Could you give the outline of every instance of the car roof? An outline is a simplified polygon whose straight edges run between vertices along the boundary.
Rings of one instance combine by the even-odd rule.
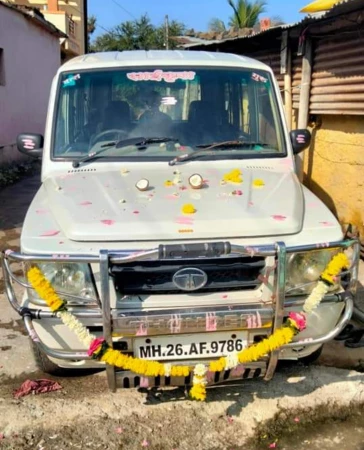
[[[227,67],[235,67],[266,70],[271,71],[268,66],[256,60],[243,56],[234,54],[217,52],[194,51],[172,50],[174,51],[158,50],[145,51],[141,50],[134,51],[112,52],[103,52],[87,54],[73,58],[61,66],[58,72],[81,70],[109,68],[144,66],[156,67],[161,66],[182,66]]]

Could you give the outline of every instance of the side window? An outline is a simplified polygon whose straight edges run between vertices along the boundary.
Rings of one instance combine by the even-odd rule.
[[[59,102],[59,112],[56,133],[56,139],[55,154],[59,153],[63,153],[69,144],[79,142],[83,142],[88,141],[84,135],[85,125],[87,124],[89,117],[89,90],[87,87],[88,83],[84,80],[79,82],[76,86],[65,87],[61,88],[61,94]]]
[[[256,88],[258,120],[259,141],[268,144],[274,148],[278,149],[280,146],[279,144],[276,130],[278,125],[277,121],[278,119],[277,115],[278,113],[275,109],[274,104],[275,106],[271,85],[269,80],[265,83],[259,83]]]

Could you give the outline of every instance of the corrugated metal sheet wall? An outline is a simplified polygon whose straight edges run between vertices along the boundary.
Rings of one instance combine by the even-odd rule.
[[[266,50],[258,52],[248,54],[247,56],[258,60],[271,67],[277,80],[282,93],[283,95],[284,85],[284,76],[280,72],[280,49],[274,49],[276,50],[269,49],[271,50]]]
[[[357,34],[353,35],[349,35],[342,33],[337,38],[321,39],[315,42],[314,51],[312,82],[310,105],[310,112],[313,114],[340,114],[359,115],[364,114],[364,35]]]

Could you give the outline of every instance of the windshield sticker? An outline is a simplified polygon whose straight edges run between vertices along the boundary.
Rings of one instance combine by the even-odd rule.
[[[63,81],[62,85],[64,86],[62,87],[69,87],[74,86],[76,85],[76,81],[80,79],[81,77],[80,73],[75,75],[70,75],[67,79]]]
[[[252,75],[252,79],[255,81],[265,83],[267,83],[268,79],[258,74],[254,73]]]
[[[196,73],[192,71],[170,71],[156,70],[152,72],[133,72],[127,73],[127,79],[134,81],[155,81],[159,82],[164,81],[169,83],[173,83],[178,80],[191,81],[195,79]]]
[[[177,104],[178,102],[178,100],[174,97],[163,97],[161,103],[163,104],[161,105],[173,106]]]

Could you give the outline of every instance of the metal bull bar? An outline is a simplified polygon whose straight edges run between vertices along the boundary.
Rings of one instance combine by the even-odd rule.
[[[22,307],[17,299],[12,284],[12,280],[27,288],[32,287],[15,277],[10,268],[10,262],[40,262],[99,263],[100,269],[101,299],[97,299],[99,307],[74,312],[75,317],[102,320],[103,326],[103,334],[108,344],[112,347],[113,321],[117,322],[112,313],[110,303],[110,297],[109,270],[110,264],[124,264],[129,262],[153,260],[200,260],[206,258],[218,260],[222,256],[226,257],[257,256],[263,257],[274,256],[276,260],[276,267],[274,279],[273,324],[270,332],[272,333],[283,325],[285,305],[290,302],[285,296],[286,274],[286,254],[312,251],[324,248],[353,248],[352,266],[344,274],[351,274],[351,279],[346,290],[342,293],[329,296],[331,301],[345,301],[345,309],[337,325],[328,333],[311,340],[308,345],[313,346],[325,343],[337,336],[350,319],[354,310],[353,297],[356,292],[360,248],[358,240],[353,239],[323,244],[288,247],[282,242],[278,242],[273,245],[247,246],[232,245],[228,242],[162,245],[157,248],[143,251],[117,251],[101,250],[99,256],[91,255],[29,255],[9,251],[1,253],[1,260],[4,277],[6,294],[12,307],[24,318],[25,327],[33,340],[48,356],[58,359],[71,360],[85,360],[90,359],[86,352],[76,352],[52,349],[43,344],[37,335],[32,322],[33,319],[56,319],[55,314],[50,311]],[[266,381],[273,377],[278,361],[279,351],[275,351],[269,357],[265,377]],[[114,367],[106,366],[109,387],[114,391],[116,387],[116,372]],[[293,342],[282,348],[297,348],[302,346],[302,342]],[[57,292],[66,297],[77,297],[65,293]],[[128,311],[123,311],[123,317],[127,315]]]

